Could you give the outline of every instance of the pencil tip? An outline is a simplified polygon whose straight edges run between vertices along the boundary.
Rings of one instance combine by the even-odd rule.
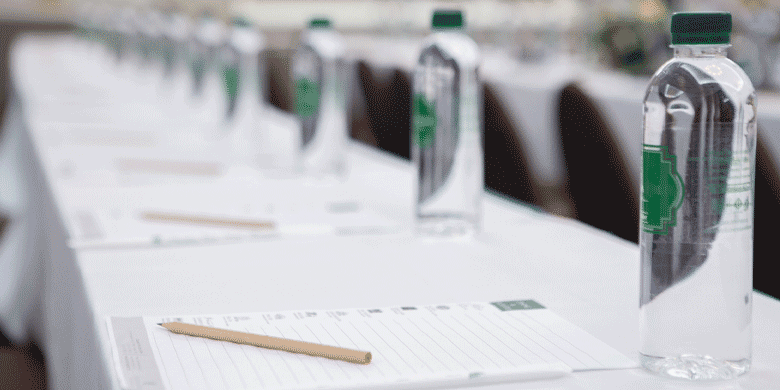
[[[162,326],[164,324],[162,323],[157,323],[158,326]]]

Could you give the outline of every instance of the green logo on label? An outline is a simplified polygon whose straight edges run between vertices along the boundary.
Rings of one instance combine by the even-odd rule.
[[[316,113],[319,107],[319,101],[320,95],[319,86],[313,81],[306,78],[301,78],[296,81],[295,90],[296,88],[296,96],[295,109],[298,115],[304,118],[306,118]]]
[[[667,146],[645,145],[643,147],[643,181],[641,222],[643,231],[655,234],[667,235],[670,227],[676,226],[676,212],[682,204],[684,193],[684,187],[682,179],[677,170],[676,163],[676,156],[669,153]]]
[[[491,304],[495,306],[502,311],[528,310],[539,309],[544,309],[545,307],[533,300],[520,300],[516,301],[492,302]]]
[[[226,91],[231,102],[236,98],[238,91],[239,77],[239,73],[237,67],[233,66],[228,66],[223,69],[223,79]]]
[[[426,148],[432,144],[435,136],[437,122],[435,106],[434,102],[427,100],[423,94],[415,94],[413,98],[412,107],[412,121],[413,141],[421,148]]]

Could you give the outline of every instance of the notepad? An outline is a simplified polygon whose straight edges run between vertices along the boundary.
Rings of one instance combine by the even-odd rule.
[[[182,175],[205,176],[218,176],[222,174],[224,169],[222,165],[213,161],[195,161],[148,159],[124,158],[118,158],[115,163],[118,170],[124,173],[149,173],[165,175]]]
[[[123,389],[298,389],[415,388],[415,383],[431,385],[431,378],[441,378],[465,372],[506,372],[528,370],[534,367],[564,364],[575,371],[630,368],[638,366],[635,362],[533,300],[488,302],[334,310],[309,310],[239,314],[154,317],[108,317],[107,322],[118,377]],[[362,365],[170,333],[156,324],[175,321],[368,351],[374,356],[371,364]]]
[[[217,212],[215,207],[208,211],[200,211],[192,207],[187,208],[137,207],[123,210],[89,209],[76,210],[68,215],[71,236],[68,243],[70,247],[82,249],[131,246],[171,246],[259,240],[266,239],[271,236],[375,234],[389,233],[400,229],[399,225],[390,218],[358,202],[322,202],[292,207],[271,204],[262,211],[248,214],[232,209],[227,212]],[[194,220],[214,220],[254,222],[259,226],[255,228],[234,223],[216,224],[195,223]],[[178,216],[167,220],[148,218],[149,215]]]
[[[141,131],[118,128],[110,125],[92,124],[78,123],[80,124],[66,123],[61,124],[55,123],[48,123],[49,131],[45,133],[49,145],[53,147],[72,146],[111,147],[148,148],[154,147],[158,144],[158,140],[154,133],[150,131]]]

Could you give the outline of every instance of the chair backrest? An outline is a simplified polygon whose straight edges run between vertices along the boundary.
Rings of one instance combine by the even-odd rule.
[[[624,154],[618,147],[614,137],[597,105],[575,84],[570,84],[563,89],[560,95],[558,114],[560,135],[567,173],[567,188],[574,205],[577,219],[581,221],[630,241],[638,242],[638,197],[631,183]]]
[[[357,66],[358,77],[365,100],[365,110],[370,128],[377,146],[381,149],[393,153],[406,159],[410,159],[410,125],[411,83],[410,78],[406,73],[396,69],[387,69],[382,71],[390,73],[389,77],[377,77],[378,71],[370,67],[366,62],[360,61]]]
[[[284,50],[278,49],[268,49],[264,54],[264,59],[266,63],[266,72],[269,103],[274,106],[284,111],[292,112],[293,106],[292,76],[291,73],[292,57],[295,50],[288,49]]]
[[[483,138],[484,152],[485,186],[488,188],[526,203],[541,205],[540,187],[534,182],[528,168],[529,164],[525,155],[520,129],[515,128],[491,85],[484,84],[483,105],[484,134]]]
[[[759,130],[759,135],[757,144],[754,205],[754,246],[753,285],[755,289],[780,299],[780,276],[775,268],[778,257],[777,252],[777,246],[780,229],[777,228],[780,217],[780,175],[778,171],[778,167],[774,165],[771,151],[767,148],[762,140],[763,131]]]

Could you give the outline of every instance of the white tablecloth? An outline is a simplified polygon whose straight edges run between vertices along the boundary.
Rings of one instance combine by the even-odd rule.
[[[46,355],[52,389],[117,389],[105,323],[106,316],[164,315],[174,313],[222,313],[293,309],[321,309],[527,298],[535,299],[633,359],[638,348],[639,284],[638,247],[576,221],[551,216],[489,194],[484,197],[484,231],[475,240],[439,240],[418,238],[411,233],[412,167],[406,162],[353,143],[349,150],[350,178],[333,186],[360,194],[403,227],[399,232],[373,235],[311,235],[212,245],[75,250],[66,245],[71,234],[66,221],[77,192],[90,186],[63,174],[60,163],[68,155],[57,151],[80,148],[52,143],[47,125],[55,119],[29,118],[29,112],[40,112],[41,102],[29,94],[38,89],[17,79],[27,70],[27,80],[46,79],[30,69],[58,50],[62,55],[80,50],[78,44],[62,39],[25,38],[14,53],[15,86],[25,85],[16,106],[24,120],[8,124],[4,134],[18,134],[3,140],[19,151],[19,166],[4,172],[4,179],[21,166],[29,166],[18,189],[39,214],[27,214],[39,224],[42,234],[35,242],[39,256],[20,250],[13,256],[0,258],[16,272],[2,280],[16,283],[14,288],[2,290],[0,318],[4,326],[21,317],[4,309],[23,307],[31,314],[22,321],[39,339]],[[754,347],[752,373],[732,382],[696,385],[700,388],[735,389],[769,389],[780,383],[780,302],[754,293],[753,319]],[[555,380],[486,387],[493,389],[543,388],[548,389],[687,389],[687,383],[652,376],[641,369],[583,372]],[[256,177],[245,170],[229,170],[217,179],[183,179],[183,186],[229,185],[239,191]],[[97,183],[103,194],[131,190],[141,193],[156,182],[114,180],[122,175],[114,174]],[[162,156],[177,148],[163,143],[149,149]],[[33,294],[31,309],[17,297]],[[26,284],[25,278],[39,281],[42,290]],[[43,277],[20,270],[41,268]],[[84,124],[70,122],[70,130],[84,129]],[[95,151],[113,150],[114,146],[93,146]],[[117,195],[117,208],[125,201]]]

